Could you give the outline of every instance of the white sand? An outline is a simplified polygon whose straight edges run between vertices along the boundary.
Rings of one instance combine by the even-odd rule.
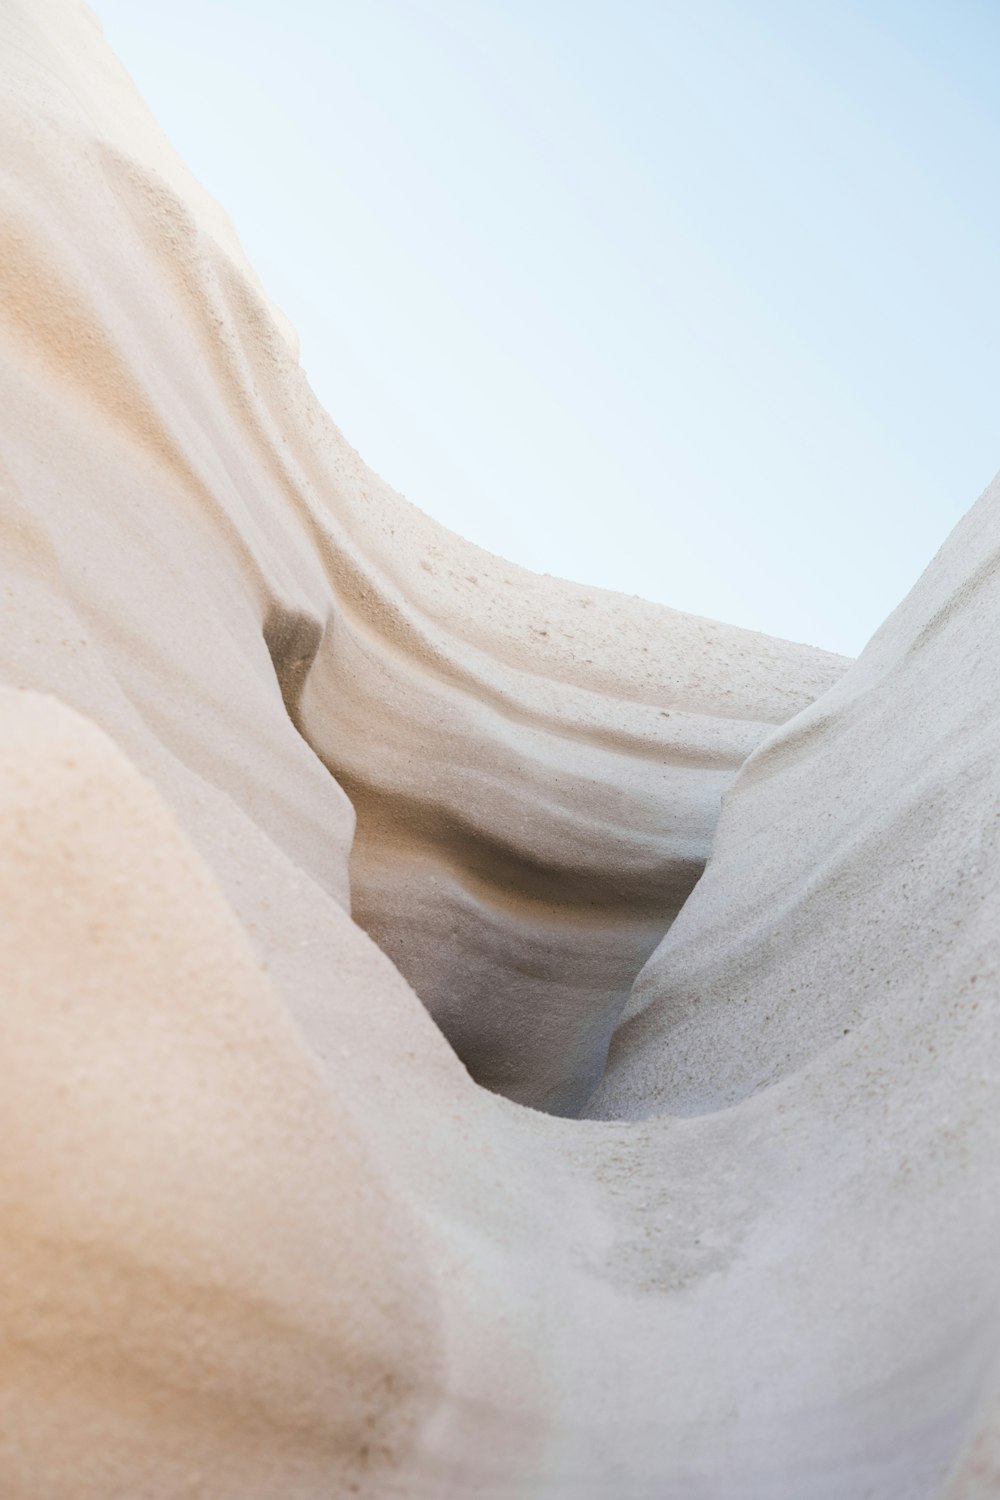
[[[264,298],[223,215],[184,171],[77,0],[1,0],[0,612],[0,973],[5,1071],[0,1139],[0,1474],[1,1500],[327,1500],[337,1495],[685,1500],[911,1500],[981,1496],[1000,1466],[994,1381],[1000,1160],[998,948],[1000,493],[985,496],[859,662],[518,570],[446,533],[371,475],[318,407],[297,367],[293,336]]]

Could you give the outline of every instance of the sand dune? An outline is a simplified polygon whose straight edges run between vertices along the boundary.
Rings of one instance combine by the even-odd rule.
[[[986,1495],[1000,1464],[994,1390],[998,1179],[997,676],[990,636],[999,609],[1000,493],[985,495],[858,662],[518,569],[445,532],[372,475],[318,406],[298,367],[294,335],[259,287],[224,216],[184,170],[77,0],[0,0],[2,83],[0,602],[0,922],[7,1070],[1,1151],[0,1494],[7,1500],[373,1496],[839,1500]]]

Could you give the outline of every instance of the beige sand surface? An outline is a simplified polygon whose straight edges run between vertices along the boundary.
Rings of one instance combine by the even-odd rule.
[[[1000,1465],[996,1396],[1000,1106],[997,1009],[999,492],[985,495],[859,662],[520,570],[446,533],[373,476],[317,405],[297,365],[293,334],[264,297],[223,214],[184,171],[78,0],[0,0],[0,682],[0,974],[5,1072],[0,1159],[0,1493],[3,1500],[328,1500],[335,1495],[685,1500],[900,1500],[985,1496]]]

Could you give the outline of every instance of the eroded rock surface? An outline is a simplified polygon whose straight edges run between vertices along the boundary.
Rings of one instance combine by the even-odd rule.
[[[986,1496],[994,1467],[998,1178],[998,673],[1000,492],[987,493],[856,665],[818,651],[522,571],[446,533],[374,477],[317,406],[297,366],[293,335],[260,290],[224,217],[177,161],[77,0],[2,0],[0,622],[0,971],[4,975],[0,1315],[0,1492],[6,1500],[313,1500],[337,1495],[832,1500]]]

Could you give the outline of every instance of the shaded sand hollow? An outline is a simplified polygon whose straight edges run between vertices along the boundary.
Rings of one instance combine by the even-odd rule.
[[[78,0],[0,0],[0,297],[0,1028],[0,1500],[333,1500],[337,1497],[565,1497],[576,1500],[955,1500],[1000,1494],[998,893],[1000,812],[1000,491],[986,492],[858,662],[514,568],[441,529],[372,475],[316,403],[298,367],[293,334],[260,289],[223,214],[183,169]]]

